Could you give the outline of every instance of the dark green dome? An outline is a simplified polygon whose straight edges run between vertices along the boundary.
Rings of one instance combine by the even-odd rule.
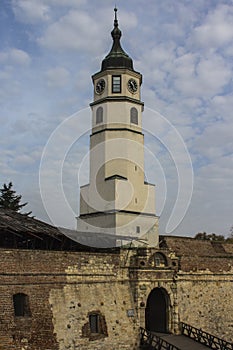
[[[114,9],[115,13],[114,28],[111,33],[113,40],[113,44],[111,50],[107,56],[106,56],[102,62],[101,72],[107,69],[122,68],[126,68],[132,70],[133,70],[133,63],[132,59],[128,56],[122,48],[120,42],[121,35],[121,31],[118,26],[117,14],[117,10],[116,8]]]

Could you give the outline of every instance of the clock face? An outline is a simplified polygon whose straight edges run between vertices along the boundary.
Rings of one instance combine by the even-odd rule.
[[[133,79],[129,79],[128,83],[127,84],[128,90],[133,93],[135,93],[137,91],[138,87],[137,82]]]
[[[99,79],[101,80],[97,81],[96,85],[95,90],[97,94],[100,94],[104,91],[105,87],[105,80],[103,79]]]

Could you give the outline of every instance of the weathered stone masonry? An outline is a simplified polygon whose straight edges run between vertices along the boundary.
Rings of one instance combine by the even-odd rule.
[[[120,268],[121,260],[120,254],[104,254],[19,250],[11,250],[1,249],[1,310],[0,349],[28,349],[32,350],[47,349],[96,349],[115,349],[122,349],[137,348],[138,340],[138,330],[137,317],[127,317],[127,311],[134,308],[133,302],[130,291],[130,286],[126,270]],[[93,311],[99,311],[104,317],[106,321],[107,333],[105,337],[93,338],[85,325],[88,324],[88,314]],[[31,313],[31,317],[15,317],[12,299],[12,295],[19,292],[29,295]]]
[[[80,252],[46,251],[15,249],[1,249],[0,254],[1,267],[0,276],[1,295],[0,310],[0,349],[33,350],[102,349],[138,349],[139,326],[145,326],[145,309],[149,295],[154,288],[160,288],[167,292],[169,300],[169,331],[179,333],[179,321],[183,321],[231,341],[233,332],[232,277],[232,245],[223,244],[225,253],[216,253],[216,248],[209,242],[202,242],[184,238],[164,237],[160,249],[152,248],[124,249],[114,252]],[[26,317],[15,316],[12,296],[17,293],[25,293],[29,298],[31,315]],[[92,314],[99,314],[102,330],[99,335],[91,333],[89,320]],[[166,258],[166,265],[157,266],[155,257],[158,252]]]

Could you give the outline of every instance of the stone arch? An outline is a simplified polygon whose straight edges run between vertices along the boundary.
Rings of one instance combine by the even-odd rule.
[[[164,288],[156,287],[150,293],[148,297],[145,312],[145,325],[147,330],[155,332],[165,333],[169,333],[169,312],[170,300],[169,296],[167,292]]]
[[[153,257],[154,262],[154,266],[157,267],[166,267],[168,265],[166,256],[160,252],[156,252]]]

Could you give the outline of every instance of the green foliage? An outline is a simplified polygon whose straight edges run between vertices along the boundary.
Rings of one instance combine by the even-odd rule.
[[[227,238],[226,241],[229,243],[233,243],[233,224],[230,229],[230,234]]]
[[[201,240],[218,241],[222,242],[233,243],[233,224],[230,229],[230,233],[228,237],[224,237],[223,235],[218,235],[214,233],[208,234],[205,232],[200,232],[195,235],[194,239]]]
[[[17,195],[16,193],[17,192],[12,189],[13,185],[12,182],[9,182],[9,184],[4,184],[2,188],[0,190],[0,208],[10,209],[14,211],[19,212],[22,208],[28,204],[29,203],[25,203],[21,204],[21,202],[20,204],[22,197],[21,195]],[[32,212],[25,214],[28,215]]]
[[[200,240],[218,241],[225,241],[225,237],[222,235],[218,235],[214,233],[208,234],[205,232],[201,233],[197,233],[194,238]]]
[[[233,224],[230,229],[230,235],[233,239]]]

